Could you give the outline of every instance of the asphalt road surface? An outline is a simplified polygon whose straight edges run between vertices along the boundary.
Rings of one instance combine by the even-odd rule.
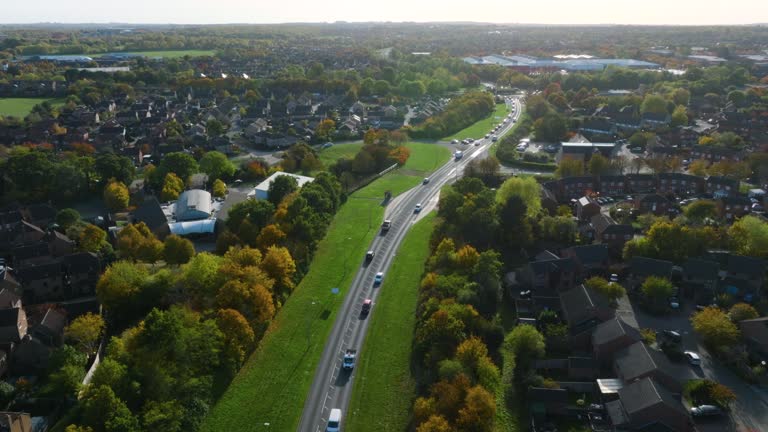
[[[413,212],[417,203],[422,203],[424,208],[422,214],[430,211],[436,205],[441,187],[454,181],[463,175],[463,170],[469,161],[486,155],[491,143],[491,139],[481,139],[479,145],[464,146],[462,159],[453,158],[431,175],[429,183],[420,185],[406,192],[392,201],[385,212],[385,219],[391,220],[391,227],[388,232],[377,235],[369,249],[375,252],[375,258],[369,263],[364,263],[364,257],[360,257],[361,264],[335,321],[314,376],[313,382],[305,402],[298,431],[313,432],[325,431],[330,410],[336,408],[342,409],[342,431],[344,427],[344,420],[351,394],[356,371],[343,371],[341,365],[344,351],[348,349],[361,350],[371,316],[361,317],[362,302],[369,297],[373,302],[371,314],[376,313],[376,301],[380,288],[372,286],[376,272],[384,272],[384,278],[407,231],[417,220],[419,215]],[[512,103],[516,108],[513,118],[517,121],[522,107],[519,100],[515,99]],[[499,137],[515,124],[510,121],[498,133]]]

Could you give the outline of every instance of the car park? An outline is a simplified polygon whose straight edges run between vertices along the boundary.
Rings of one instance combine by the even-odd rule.
[[[384,273],[382,272],[377,272],[374,277],[373,283],[375,287],[376,286],[380,285],[383,281]]]
[[[696,366],[700,366],[701,364],[701,359],[698,353],[691,351],[684,351],[684,355],[690,365]]]

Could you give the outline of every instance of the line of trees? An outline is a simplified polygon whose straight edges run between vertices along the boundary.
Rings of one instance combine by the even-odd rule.
[[[466,93],[451,100],[446,107],[444,111],[437,115],[429,118],[417,126],[406,129],[408,134],[415,138],[425,138],[438,139],[452,134],[459,131],[492,114],[495,109],[495,102],[492,95],[487,92],[475,92]]]

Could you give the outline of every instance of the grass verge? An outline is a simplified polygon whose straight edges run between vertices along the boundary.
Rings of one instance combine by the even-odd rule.
[[[419,285],[425,262],[429,255],[429,241],[434,225],[435,214],[431,213],[416,224],[406,236],[388,273],[371,317],[370,329],[360,353],[347,421],[348,430],[387,431],[407,431],[411,405],[416,395],[415,382],[410,373],[410,361]]]
[[[411,151],[410,156],[403,168],[409,170],[425,172],[431,172],[446,163],[451,156],[451,151],[447,148],[437,144],[421,143],[411,142],[404,145]]]
[[[318,157],[325,167],[327,168],[341,158],[353,159],[358,151],[362,148],[363,144],[362,142],[358,142],[354,143],[337,144],[325,149],[321,149],[318,153]]]
[[[29,114],[34,106],[47,101],[55,106],[64,104],[64,98],[0,98],[0,115],[7,116],[12,116],[22,118]]]
[[[478,139],[489,133],[494,126],[502,121],[504,117],[509,113],[505,103],[497,104],[494,112],[488,117],[479,121],[468,127],[454,134],[440,139],[443,141],[450,141],[454,139],[463,140],[461,139],[469,138]]]
[[[202,432],[239,431],[252,431],[265,423],[270,423],[269,430],[278,431],[296,430],[307,394],[318,362],[339,308],[369,245],[376,233],[384,212],[379,200],[369,198],[383,198],[383,191],[390,190],[396,194],[416,185],[421,179],[395,172],[375,181],[352,195],[339,211],[315,254],[310,270],[277,315],[264,338],[221,398],[212,408],[201,428]],[[330,294],[335,286],[341,290],[337,295]]]

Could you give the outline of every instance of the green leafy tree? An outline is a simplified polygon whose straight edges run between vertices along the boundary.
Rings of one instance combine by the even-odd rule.
[[[752,306],[746,303],[738,303],[733,305],[730,309],[728,314],[732,321],[736,323],[745,320],[758,318],[759,316],[758,311]]]
[[[217,179],[213,182],[212,187],[212,193],[214,197],[221,198],[225,197],[227,193],[227,187],[225,183],[221,180]]]
[[[135,174],[135,167],[133,161],[127,157],[108,152],[104,152],[97,155],[95,160],[94,169],[96,173],[101,180],[102,184],[106,184],[111,178],[123,184],[130,184],[134,178]]]
[[[184,189],[184,184],[183,180],[173,173],[169,172],[165,177],[162,188],[161,193],[161,200],[166,201],[172,201],[177,200],[179,196]]]
[[[166,263],[173,265],[179,265],[187,263],[195,254],[195,249],[193,243],[189,240],[173,234],[166,237],[163,243],[163,256]]]
[[[563,116],[557,113],[551,112],[534,122],[534,136],[537,141],[550,142],[559,142],[564,139],[568,129],[567,121]]]
[[[662,277],[650,276],[645,280],[641,286],[641,290],[645,297],[652,302],[658,303],[662,303],[674,293],[674,286],[671,281]]]
[[[81,220],[81,215],[77,210],[70,208],[64,208],[66,209],[59,210],[56,215],[56,222],[62,230],[66,230],[77,223]]]
[[[600,277],[593,277],[585,281],[586,286],[600,293],[613,303],[625,295],[626,291],[620,284],[608,281]]]
[[[555,176],[559,178],[564,178],[576,176],[580,176],[584,174],[584,163],[580,160],[566,157],[561,159],[555,171]]]
[[[692,316],[691,321],[694,331],[700,336],[707,345],[716,348],[721,348],[734,345],[740,341],[740,333],[736,325],[729,318],[727,314],[717,307],[707,307],[704,310],[697,312]]]
[[[738,253],[743,255],[764,258],[768,258],[768,224],[757,217],[748,215],[735,222],[728,230],[728,235],[734,248]]]
[[[541,187],[534,177],[511,177],[502,184],[496,194],[496,201],[501,204],[506,203],[512,196],[516,196],[520,198],[525,206],[527,215],[533,217],[537,216],[542,209],[540,196],[541,192]]]
[[[123,257],[144,262],[154,263],[161,259],[163,250],[163,243],[159,241],[142,221],[137,224],[129,224],[118,232],[116,241],[118,251]]]
[[[115,212],[124,210],[129,205],[130,193],[127,187],[123,184],[114,180],[106,186],[103,193],[103,197],[106,205],[111,211]]]
[[[516,370],[523,373],[516,373],[516,376],[524,376],[532,364],[533,361],[543,356],[545,352],[545,341],[544,337],[535,327],[528,325],[517,325],[504,339],[503,349],[515,358],[516,366]]]
[[[718,211],[717,203],[711,200],[698,200],[684,207],[684,213],[687,218],[695,222],[702,222],[707,219],[713,219],[717,217]]]
[[[688,117],[686,107],[681,105],[678,105],[673,112],[671,118],[671,122],[672,126],[684,126],[688,124]]]
[[[173,432],[178,432],[182,430],[182,420],[184,416],[184,410],[181,404],[177,401],[166,401],[162,402],[152,401],[148,401],[145,405],[141,418],[144,430],[149,430]]]
[[[89,312],[74,319],[65,329],[65,335],[66,339],[74,342],[82,352],[89,355],[94,353],[98,345],[99,339],[105,328],[105,322],[101,316]]]
[[[229,179],[234,175],[236,168],[234,164],[222,153],[217,151],[209,151],[199,160],[199,167],[202,172],[206,173],[211,181],[222,179]]]
[[[599,153],[595,153],[597,154],[592,155],[588,163],[588,167],[589,173],[593,175],[598,176],[609,173],[611,169],[611,165],[610,161]]]
[[[223,134],[224,130],[224,126],[219,120],[215,119],[211,119],[206,123],[206,127],[207,133],[211,136],[219,136]]]
[[[661,96],[657,94],[647,94],[643,100],[641,107],[641,113],[665,114],[668,113],[667,105],[667,101]]]
[[[294,177],[287,175],[279,175],[270,184],[268,190],[268,200],[275,206],[279,205],[285,197],[298,189],[298,182]]]
[[[97,252],[101,250],[106,241],[106,232],[100,228],[92,224],[86,224],[79,232],[77,239],[79,248],[85,251],[92,252]]]

